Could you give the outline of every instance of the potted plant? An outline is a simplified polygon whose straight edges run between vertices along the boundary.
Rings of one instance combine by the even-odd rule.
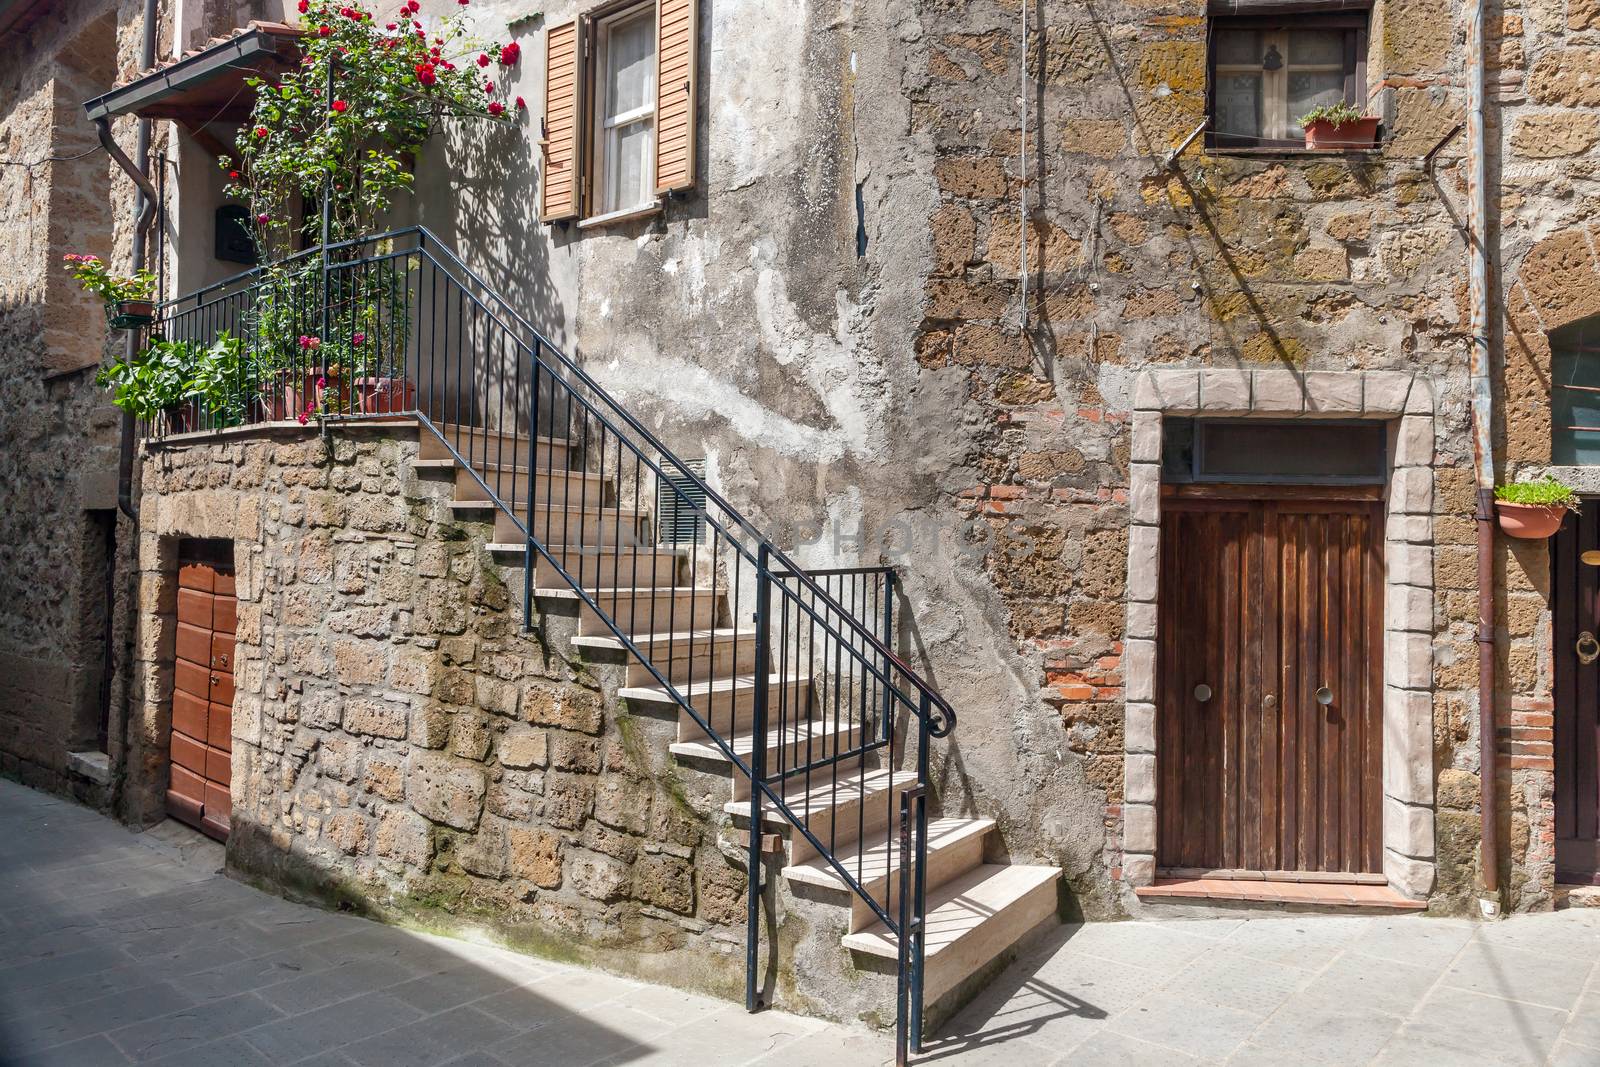
[[[1301,117],[1300,124],[1305,132],[1307,149],[1367,149],[1375,147],[1379,118],[1364,115],[1361,109],[1352,104],[1342,102],[1337,104],[1318,106]]]
[[[1580,500],[1574,490],[1549,475],[1536,480],[1512,483],[1496,487],[1495,492],[1497,517],[1501,530],[1509,536],[1521,539],[1541,539],[1550,537],[1559,529],[1567,512],[1579,510]]]
[[[108,323],[112,329],[129,329],[150,325],[154,320],[153,300],[157,277],[143,269],[130,276],[112,275],[101,258],[94,255],[67,254],[64,258],[69,271],[85,290],[96,294],[104,301]]]
[[[199,400],[214,427],[236,426],[244,423],[251,399],[258,393],[260,374],[240,340],[225,330],[219,333],[214,342],[192,361],[186,388],[187,395]]]
[[[191,384],[196,363],[195,346],[190,342],[158,339],[131,359],[120,358],[97,374],[96,383],[113,391],[112,404],[139,419],[155,426],[159,433],[178,433],[188,428],[188,402],[194,395]]]

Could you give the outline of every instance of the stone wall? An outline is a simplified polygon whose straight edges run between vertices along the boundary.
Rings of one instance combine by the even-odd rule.
[[[125,658],[130,551],[112,559],[113,545],[131,545],[131,528],[116,516],[117,415],[91,380],[110,343],[101,310],[62,269],[62,254],[93,252],[126,269],[132,186],[115,173],[80,105],[136,65],[132,42],[118,35],[139,7],[86,0],[55,6],[50,15],[0,44],[0,157],[33,165],[0,167],[0,366],[0,597],[8,607],[0,617],[0,675],[9,681],[0,694],[0,769],[40,785],[108,804],[111,762],[104,756],[73,756],[98,748],[97,726],[107,694],[116,706],[121,682],[106,671]],[[108,657],[106,626],[114,628]]]
[[[457,522],[448,507],[454,479],[413,473],[415,432],[355,431],[324,437],[301,431],[150,450],[142,466],[146,501],[140,537],[141,607],[132,801],[148,819],[159,816],[165,781],[178,537],[221,537],[233,540],[239,597],[229,866],[243,875],[327,902],[432,925],[480,923],[511,944],[733,996],[743,988],[744,877],[717,844],[728,779],[674,769],[666,760],[676,721],[629,715],[610,698],[624,677],[621,656],[578,658],[569,649],[576,616],[545,615],[534,633],[522,632],[521,567],[501,567],[486,549],[490,525]]]
[[[1392,116],[1381,151],[1341,156],[1205,152],[1197,142],[1170,168],[1165,159],[1204,118],[1206,5],[1189,0],[1030,5],[1026,55],[1017,3],[983,1],[961,5],[923,4],[927,64],[906,74],[916,130],[934,138],[940,202],[927,221],[932,257],[916,354],[928,373],[960,372],[979,416],[971,483],[952,487],[947,506],[986,523],[994,539],[984,563],[1040,702],[1059,709],[1059,740],[1106,800],[1102,857],[1074,886],[1090,899],[1123,876],[1124,752],[1148,752],[1148,724],[1127,714],[1128,687],[1146,671],[1129,660],[1130,594],[1124,583],[1130,536],[1130,414],[1141,369],[1183,367],[1280,373],[1301,400],[1291,416],[1333,414],[1306,399],[1319,372],[1398,371],[1422,376],[1438,399],[1424,504],[1431,533],[1407,547],[1408,561],[1433,570],[1434,610],[1412,637],[1432,653],[1433,753],[1422,744],[1423,786],[1411,796],[1425,824],[1440,804],[1438,839],[1415,858],[1438,869],[1431,900],[1443,911],[1464,908],[1475,876],[1476,817],[1458,807],[1476,770],[1472,496],[1467,408],[1463,142],[1445,142],[1431,167],[1423,159],[1463,117],[1464,12],[1419,0],[1389,0],[1375,9],[1368,71],[1376,107]],[[1548,900],[1519,879],[1512,905],[1539,908]],[[1022,196],[1028,197],[1026,289],[1022,273]],[[1026,67],[1029,122],[1023,130],[1017,95]],[[1532,871],[1538,855],[1517,851],[1514,864]],[[1147,842],[1143,822],[1130,835]]]

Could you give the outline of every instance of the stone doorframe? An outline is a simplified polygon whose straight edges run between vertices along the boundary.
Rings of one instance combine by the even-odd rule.
[[[1155,696],[1162,428],[1166,415],[1379,419],[1389,422],[1388,476],[1384,536],[1385,563],[1382,838],[1385,877],[1394,889],[1416,900],[1427,897],[1435,876],[1434,781],[1432,752],[1433,526],[1434,392],[1428,380],[1404,371],[1301,372],[1278,369],[1153,369],[1142,372],[1135,387],[1130,477],[1125,674],[1125,780],[1123,812],[1123,880],[1134,887],[1154,881],[1156,841],[1156,713]]]

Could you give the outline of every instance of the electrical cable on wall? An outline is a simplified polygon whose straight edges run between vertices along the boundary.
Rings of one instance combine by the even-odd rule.
[[[24,168],[30,171],[38,167],[53,163],[69,162],[84,158],[98,152],[103,151],[103,147],[98,144],[91,148],[73,155],[44,157],[31,162],[19,160],[0,159],[0,166],[11,166]]]

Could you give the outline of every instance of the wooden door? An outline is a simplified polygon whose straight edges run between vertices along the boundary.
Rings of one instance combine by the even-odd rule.
[[[231,718],[236,618],[235,580],[231,559],[231,544],[186,540],[180,546],[177,628],[167,809],[170,814],[219,839],[227,839],[231,812]]]
[[[1212,486],[1205,497],[1174,495],[1166,501],[1162,528],[1158,674],[1158,863],[1165,868],[1369,874],[1381,871],[1381,506],[1373,500],[1302,497],[1251,500]]]
[[[1600,565],[1583,562],[1583,554],[1600,551],[1600,501],[1586,500],[1580,515],[1568,516],[1553,543],[1553,652],[1555,687],[1553,752],[1555,764],[1556,876],[1559,883],[1600,884],[1600,654]]]

